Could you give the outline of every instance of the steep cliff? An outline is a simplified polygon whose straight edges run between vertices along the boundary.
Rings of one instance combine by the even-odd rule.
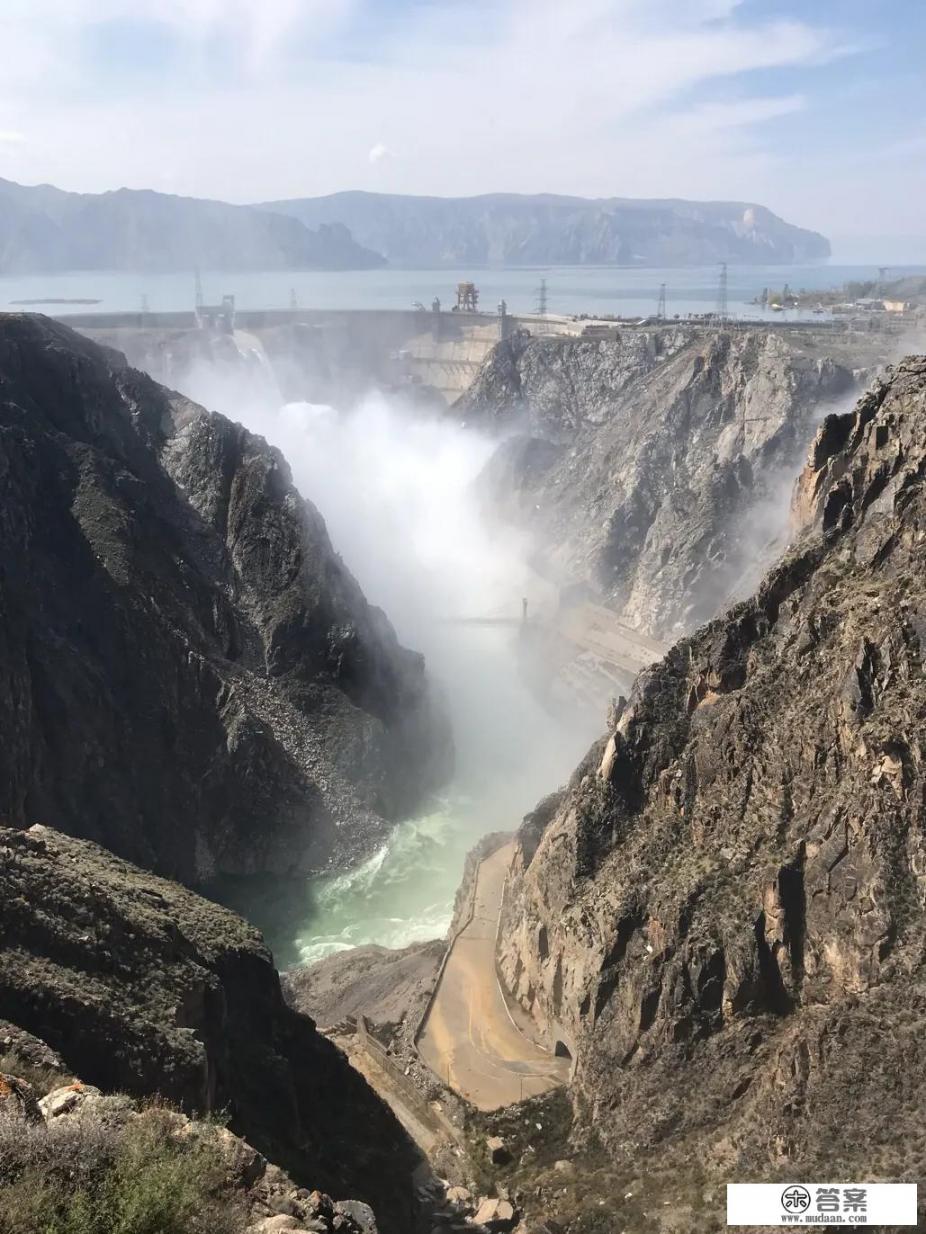
[[[165,874],[190,882],[219,873],[301,870],[365,852],[447,772],[447,727],[431,705],[421,657],[400,647],[384,614],[370,606],[331,545],[319,512],[295,491],[283,457],[244,429],[173,394],[127,366],[122,358],[41,317],[3,316],[0,320],[0,729],[0,817],[16,826],[45,821]]]
[[[818,260],[829,255],[829,242],[820,234],[791,225],[762,206],[739,202],[703,202],[615,198],[591,199],[554,195],[489,194],[466,198],[421,197],[345,191],[325,197],[276,201],[263,207],[293,217],[310,226],[338,223],[348,227],[359,242],[386,256],[392,263],[414,266],[597,264],[685,266],[723,261],[766,264]]]
[[[576,1140],[598,1143],[631,1169],[678,1169],[679,1187],[694,1167],[727,1179],[798,1177],[922,1179],[926,1163],[926,834],[924,830],[926,677],[926,359],[902,362],[848,413],[825,419],[794,499],[798,540],[750,598],[683,641],[640,677],[615,729],[595,747],[552,812],[523,828],[504,903],[499,963],[506,984],[551,1040],[562,1039],[575,1057]]]
[[[234,914],[170,882],[141,871],[94,845],[41,826],[22,831],[0,827],[0,1002],[5,1020],[57,1052],[63,1068],[101,1090],[162,1099],[193,1115],[225,1115],[231,1129],[276,1164],[286,1168],[299,1185],[372,1204],[382,1229],[407,1234],[412,1226],[411,1172],[415,1158],[398,1123],[336,1048],[316,1031],[312,1021],[286,1007],[271,957],[257,932]],[[250,1154],[251,1184],[274,1179]],[[23,1054],[14,1030],[12,1054]],[[286,1181],[276,1170],[275,1187]]]
[[[509,434],[486,472],[485,489],[491,508],[530,531],[539,548],[538,566],[560,583],[584,583],[604,598],[625,622],[659,638],[674,636],[713,616],[733,591],[743,594],[758,580],[757,556],[783,529],[787,491],[820,416],[853,389],[853,367],[874,357],[874,347],[765,331],[716,332],[670,325],[663,329],[623,331],[614,339],[531,339],[521,335],[498,347],[458,409],[467,419]]]

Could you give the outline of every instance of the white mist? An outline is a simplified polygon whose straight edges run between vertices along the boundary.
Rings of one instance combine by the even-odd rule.
[[[403,643],[426,654],[429,673],[444,693],[454,726],[457,771],[452,785],[428,813],[399,825],[383,849],[356,871],[309,880],[301,908],[271,911],[273,896],[250,906],[251,914],[269,935],[280,963],[315,960],[333,951],[369,941],[395,947],[442,934],[446,929],[465,854],[480,836],[492,830],[513,830],[538,800],[565,780],[603,723],[603,716],[589,715],[587,724],[562,723],[541,706],[519,675],[516,646],[523,597],[532,613],[553,603],[552,589],[529,569],[529,545],[520,535],[484,523],[475,485],[495,443],[445,417],[424,416],[376,394],[350,413],[300,402],[276,408],[237,405],[236,418],[280,449],[290,463],[296,487],[322,511],[334,546],[357,578],[369,601],[385,609]],[[509,626],[469,623],[473,618],[508,618]]]

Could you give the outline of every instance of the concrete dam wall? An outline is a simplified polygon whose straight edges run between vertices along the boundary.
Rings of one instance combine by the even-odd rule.
[[[194,312],[118,314],[69,314],[61,319],[94,340],[123,352],[131,364],[148,372],[157,379],[197,398],[202,393],[207,369],[241,368],[238,379],[252,384],[271,372],[283,399],[343,404],[356,400],[372,388],[436,395],[449,406],[467,389],[489,351],[517,320],[486,314],[408,311],[238,310],[231,329],[222,323],[201,328]]]
[[[219,403],[231,412],[243,398],[271,397],[277,401],[301,401],[347,406],[375,389],[441,402],[450,408],[470,386],[496,342],[518,330],[564,343],[579,340],[608,346],[643,333],[657,350],[665,332],[716,333],[716,322],[635,322],[547,315],[543,317],[419,310],[238,309],[232,306],[166,313],[94,313],[62,314],[60,319],[95,340],[123,352],[131,364],[206,405]],[[829,323],[737,323],[725,323],[725,330],[757,329],[823,342],[828,350],[854,347],[850,332]]]

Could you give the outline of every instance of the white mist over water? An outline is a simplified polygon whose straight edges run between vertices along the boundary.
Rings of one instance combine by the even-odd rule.
[[[519,675],[516,645],[523,596],[533,612],[553,603],[552,589],[527,566],[529,544],[519,535],[484,523],[474,485],[494,448],[494,442],[443,417],[426,416],[375,394],[350,413],[300,402],[269,409],[252,401],[235,409],[236,418],[280,449],[289,462],[297,488],[322,511],[333,543],[371,601],[384,609],[404,644],[424,653],[430,674],[445,696],[455,728],[456,774],[444,797],[421,816],[399,824],[381,850],[356,870],[307,879],[304,889],[281,900],[275,888],[251,889],[249,902],[237,905],[264,930],[280,965],[316,960],[335,951],[371,941],[395,948],[445,933],[466,853],[481,835],[494,830],[513,830],[537,801],[564,781],[603,725],[604,716],[589,715],[587,725],[560,722],[540,705]],[[468,624],[458,619],[509,617],[511,626]]]

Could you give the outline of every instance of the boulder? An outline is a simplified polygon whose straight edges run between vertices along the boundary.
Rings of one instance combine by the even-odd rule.
[[[486,1198],[481,1201],[474,1218],[475,1224],[483,1226],[494,1234],[499,1234],[513,1229],[516,1223],[517,1217],[516,1211],[510,1201],[496,1198]]]
[[[250,1188],[265,1174],[267,1167],[267,1160],[243,1139],[235,1135],[226,1128],[219,1128],[216,1134],[218,1143],[230,1176],[241,1186]]]
[[[39,1101],[39,1106],[46,1121],[50,1121],[56,1118],[69,1114],[78,1109],[94,1097],[100,1097],[101,1093],[98,1088],[78,1082],[54,1089]]]
[[[30,1123],[42,1123],[44,1116],[40,1103],[36,1100],[32,1087],[25,1081],[15,1076],[0,1072],[0,1114],[10,1117],[23,1119]]]
[[[487,1150],[490,1161],[496,1165],[503,1165],[508,1164],[511,1160],[511,1154],[504,1141],[500,1136],[492,1136],[487,1139]]]
[[[17,1075],[17,1069],[12,1063],[22,1064],[31,1071],[39,1071],[48,1075],[59,1074],[61,1085],[74,1077],[69,1077],[64,1062],[58,1053],[50,1048],[42,1039],[5,1020],[0,1019],[0,1058],[5,1057],[7,1061],[7,1069]]]
[[[375,1215],[372,1209],[367,1205],[358,1201],[350,1200],[334,1202],[334,1212],[349,1219],[353,1222],[359,1234],[378,1234]]]
[[[446,1192],[446,1198],[449,1203],[460,1209],[471,1211],[473,1206],[474,1197],[472,1192],[468,1188],[461,1186],[452,1186]]]

